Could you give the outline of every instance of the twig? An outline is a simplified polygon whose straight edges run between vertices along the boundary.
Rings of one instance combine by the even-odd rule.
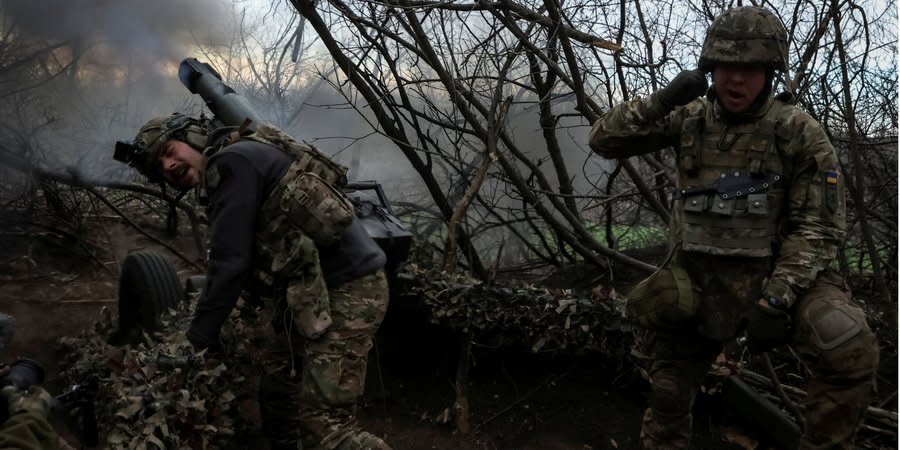
[[[746,369],[740,371],[740,375],[748,381],[758,386],[771,387],[771,383],[768,377]],[[781,384],[781,387],[784,391],[802,398],[806,397],[806,392],[793,386]]]
[[[887,426],[896,428],[898,421],[898,413],[894,411],[889,411],[879,407],[870,406],[865,410],[866,418],[877,421]],[[763,375],[745,369],[740,372],[741,377],[747,381],[757,386],[763,386],[771,388],[771,383],[769,379]],[[787,393],[790,393],[804,399],[807,397],[807,392],[801,389],[788,385],[781,384],[781,388]],[[802,405],[798,408],[805,409]]]
[[[762,358],[770,379],[771,384],[783,402],[790,410],[801,430],[805,431],[806,427],[804,417],[797,404],[788,397],[778,378],[769,356],[768,352],[762,353]]]
[[[119,299],[115,298],[108,298],[106,299],[79,299],[61,300],[56,303],[58,304],[96,304],[117,303]],[[43,302],[34,302],[37,303],[45,303]]]
[[[148,232],[138,224],[131,219],[127,215],[114,205],[92,186],[84,186],[88,191],[94,195],[106,205],[125,220],[130,225],[145,236],[156,243],[161,245],[183,260],[197,269],[203,271],[205,268],[188,257],[171,245],[154,236]]]
[[[495,123],[497,130],[491,129],[486,151],[482,158],[481,164],[472,182],[465,192],[462,198],[458,201],[448,224],[448,236],[443,268],[447,272],[451,273],[455,272],[457,263],[457,238],[460,226],[465,217],[469,206],[479,190],[485,179],[492,162],[496,160],[496,135],[504,128],[506,117],[512,98],[508,97],[499,107],[498,117]]]
[[[880,402],[879,401],[878,407],[882,408],[890,401],[895,397],[897,396],[898,392],[896,389],[892,394],[888,396]]]
[[[896,439],[897,435],[896,429],[889,429],[879,428],[871,425],[865,424],[861,424],[860,427],[863,430],[879,434],[890,436]]]

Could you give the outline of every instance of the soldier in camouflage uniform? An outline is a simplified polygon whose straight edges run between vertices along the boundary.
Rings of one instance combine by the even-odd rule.
[[[651,359],[651,400],[643,421],[641,439],[644,449],[689,447],[692,423],[691,408],[700,384],[725,341],[744,335],[752,350],[765,351],[781,344],[792,344],[811,369],[806,404],[806,429],[800,448],[851,448],[856,428],[872,396],[879,348],[862,310],[854,304],[841,276],[829,269],[845,233],[845,207],[842,177],[837,156],[821,125],[795,105],[791,93],[771,95],[775,71],[788,71],[786,29],[774,14],[760,7],[740,7],[724,11],[709,27],[697,70],[682,72],[657,93],[619,105],[595,123],[590,134],[590,147],[605,158],[623,158],[674,147],[679,183],[674,193],[671,230],[672,250],[664,266],[634,290],[647,293],[647,286],[663,287],[649,294],[644,304],[636,305],[637,295],[630,295],[630,317],[652,329],[646,347]],[[706,73],[712,73],[713,87],[707,89]]]
[[[327,219],[339,213],[343,201],[330,183],[347,183],[341,168],[313,149],[292,141],[294,152],[259,137],[263,125],[255,132],[225,128],[211,131],[207,123],[180,114],[152,119],[142,127],[134,141],[131,164],[152,180],[161,180],[183,191],[196,187],[199,201],[206,204],[211,227],[207,283],[186,336],[195,348],[218,348],[220,330],[251,278],[263,278],[271,288],[275,302],[261,309],[274,328],[262,334],[265,338],[260,386],[260,406],[266,432],[271,436],[272,448],[390,449],[383,440],[361,429],[355,417],[356,403],[363,393],[368,353],[387,309],[388,293],[384,271],[385,255],[356,219],[350,204],[345,226],[332,227]],[[320,191],[306,190],[311,182],[328,195],[318,198]]]

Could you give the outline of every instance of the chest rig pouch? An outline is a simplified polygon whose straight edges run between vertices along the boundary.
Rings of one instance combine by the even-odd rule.
[[[329,245],[338,241],[355,216],[353,205],[340,189],[347,185],[346,175],[347,169],[333,161],[310,145],[298,142],[279,129],[267,124],[261,124],[254,132],[240,137],[242,138],[275,146],[291,157],[294,161],[263,204],[262,209],[263,220],[273,220],[276,216],[283,215],[293,225],[297,227],[319,245]]]
[[[776,99],[763,116],[757,120],[738,124],[728,124],[714,115],[713,106],[709,104],[702,113],[683,119],[679,146],[679,188],[674,192],[675,208],[682,226],[680,239],[684,250],[720,255],[766,257],[772,255],[772,244],[777,238],[779,220],[784,201],[783,174],[784,170],[777,146],[776,119],[779,104]]]
[[[271,213],[281,213],[295,226],[304,232],[318,244],[329,245],[339,241],[344,232],[350,225],[355,216],[354,207],[343,193],[314,173],[305,171],[296,161],[290,167],[264,204],[263,209]]]

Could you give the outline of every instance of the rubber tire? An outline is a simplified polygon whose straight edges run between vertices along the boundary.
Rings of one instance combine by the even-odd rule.
[[[129,253],[122,264],[118,295],[119,317],[119,332],[130,336],[140,328],[149,332],[158,331],[161,327],[160,317],[167,309],[175,307],[183,300],[183,292],[181,283],[173,266],[162,254],[151,250],[144,250]]]

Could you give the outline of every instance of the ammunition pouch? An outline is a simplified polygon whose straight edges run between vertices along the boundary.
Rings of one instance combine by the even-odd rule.
[[[267,211],[277,210],[284,214],[290,223],[299,229],[319,245],[328,245],[339,241],[344,232],[351,224],[355,216],[354,207],[347,197],[333,186],[314,173],[304,171],[300,164],[294,162],[263,205],[263,209]]]
[[[684,268],[672,263],[671,258],[661,268],[639,283],[627,295],[626,316],[633,322],[642,327],[662,331],[674,331],[693,320],[699,305],[699,301],[694,294],[690,277]]]
[[[267,222],[256,234],[256,255],[259,260],[258,267],[262,269],[258,277],[267,284],[273,284],[274,277],[283,278],[290,278],[302,273],[311,265],[318,265],[319,255],[318,250],[314,242],[302,232],[289,224],[286,217],[278,216]]]

